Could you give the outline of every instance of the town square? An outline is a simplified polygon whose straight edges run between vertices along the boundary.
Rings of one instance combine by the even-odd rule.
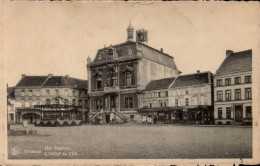
[[[88,125],[64,127],[36,127],[30,124],[29,128],[33,130],[37,130],[37,134],[25,135],[14,135],[8,136],[8,157],[11,159],[83,159],[140,159],[171,159],[182,158],[186,159],[205,158],[213,159],[216,158],[236,158],[240,163],[241,156],[245,160],[252,157],[252,131],[251,127],[245,126],[236,127],[232,126],[217,126],[171,125],[161,124],[157,125],[151,124],[144,125],[136,124],[118,124],[108,125],[104,124],[102,125]],[[18,155],[12,151],[13,147],[19,149]],[[15,130],[20,127],[15,125],[11,128]],[[61,155],[64,151],[68,155]]]

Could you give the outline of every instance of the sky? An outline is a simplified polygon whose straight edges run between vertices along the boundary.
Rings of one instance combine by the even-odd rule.
[[[5,4],[4,18],[3,22],[5,67],[6,81],[10,86],[15,86],[21,78],[21,74],[32,75],[47,75],[50,73],[56,75],[69,75],[76,78],[87,79],[87,71],[86,64],[88,55],[93,60],[98,50],[106,46],[122,43],[126,41],[127,37],[126,29],[129,24],[130,20],[135,30],[143,28],[148,30],[148,45],[157,49],[163,48],[164,52],[174,57],[175,62],[179,70],[184,74],[196,72],[198,70],[215,72],[221,64],[225,57],[226,50],[232,50],[235,52],[251,49],[255,50],[257,47],[257,41],[259,37],[258,28],[259,16],[257,13],[257,5],[250,3],[245,4],[241,3],[186,3],[158,2],[151,5],[144,5],[134,4],[130,2],[87,2],[83,3],[77,2],[58,3],[60,2],[46,3],[22,3],[15,2]]]

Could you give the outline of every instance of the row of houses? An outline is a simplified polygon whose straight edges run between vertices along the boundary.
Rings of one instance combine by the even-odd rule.
[[[123,43],[99,49],[95,57],[92,62],[90,57],[87,58],[87,66],[88,80],[83,80],[72,78],[68,76],[28,76],[22,75],[22,78],[14,88],[14,93],[9,93],[14,95],[16,117],[20,123],[23,119],[28,119],[32,122],[36,119],[71,119],[76,118],[81,119],[89,123],[99,122],[100,123],[110,123],[112,118],[114,123],[135,122],[146,122],[148,118],[150,122],[177,123],[206,124],[245,124],[252,123],[252,50],[248,50],[239,52],[234,52],[230,50],[226,50],[226,57],[218,69],[214,74],[209,71],[205,72],[198,71],[195,73],[185,75],[178,69],[173,56],[166,53],[162,49],[158,50],[147,45],[148,39],[148,31],[141,29],[136,31],[136,39],[134,42],[134,27],[130,24],[127,28],[127,41]]]
[[[15,87],[8,87],[8,116],[9,122],[16,123],[21,123],[25,120],[35,124],[36,120],[44,119],[46,120],[61,119],[78,119],[83,120],[87,119],[88,98],[87,91],[87,81],[75,78],[69,77],[69,75],[63,76],[54,76],[50,74],[46,76],[27,76],[23,74],[20,80]]]

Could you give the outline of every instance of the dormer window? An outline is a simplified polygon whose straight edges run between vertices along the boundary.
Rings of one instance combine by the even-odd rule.
[[[98,60],[101,60],[101,56],[100,53],[97,57]]]

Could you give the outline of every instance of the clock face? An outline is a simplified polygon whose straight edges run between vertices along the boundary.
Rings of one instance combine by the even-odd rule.
[[[132,49],[128,49],[128,55],[132,55]]]

